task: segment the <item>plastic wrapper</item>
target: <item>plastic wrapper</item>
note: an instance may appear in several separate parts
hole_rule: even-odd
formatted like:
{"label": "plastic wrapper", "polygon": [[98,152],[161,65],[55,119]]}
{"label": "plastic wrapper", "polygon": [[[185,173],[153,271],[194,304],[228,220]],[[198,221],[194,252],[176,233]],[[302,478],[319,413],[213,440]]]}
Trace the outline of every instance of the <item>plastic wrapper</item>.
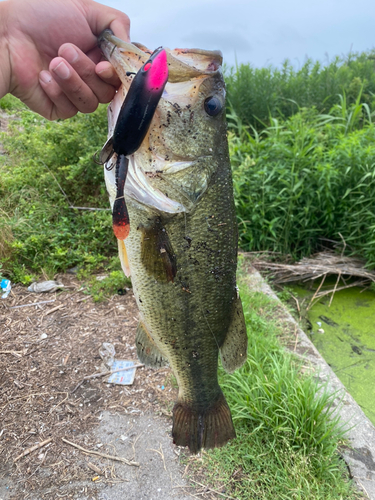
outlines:
{"label": "plastic wrapper", "polygon": [[115,348],[113,344],[104,342],[100,348],[99,349],[99,354],[103,362],[105,369],[110,370],[112,370],[114,361],[115,361]]}
{"label": "plastic wrapper", "polygon": [[44,293],[53,292],[59,289],[64,288],[64,286],[61,282],[50,280],[49,281],[39,282],[40,283],[35,282],[31,284],[28,288],[28,291],[38,293]]}
{"label": "plastic wrapper", "polygon": [[[135,376],[136,368],[128,369],[134,365],[134,361],[128,360],[115,360],[115,346],[111,343],[103,343],[99,350],[99,354],[102,359],[104,367],[102,368],[105,370],[115,371],[117,372],[110,375],[106,381],[108,383],[123,385],[132,385],[134,381]],[[123,367],[125,371],[116,371],[122,369]]]}
{"label": "plastic wrapper", "polygon": [[0,288],[2,293],[1,298],[3,299],[7,298],[11,290],[11,284],[10,280],[6,279],[2,279],[0,283]]}
{"label": "plastic wrapper", "polygon": [[[122,385],[132,385],[134,381],[135,376],[136,368],[128,369],[111,374],[107,379],[107,383]],[[115,360],[112,366],[112,371],[118,370],[122,368],[128,368],[134,365],[134,362],[129,360]]]}

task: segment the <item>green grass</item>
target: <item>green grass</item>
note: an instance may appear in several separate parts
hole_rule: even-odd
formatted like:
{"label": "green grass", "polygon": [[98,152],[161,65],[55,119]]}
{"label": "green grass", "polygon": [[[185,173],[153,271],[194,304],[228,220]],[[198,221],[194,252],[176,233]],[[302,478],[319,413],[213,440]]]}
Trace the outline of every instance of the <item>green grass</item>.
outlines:
{"label": "green grass", "polygon": [[293,499],[335,500],[360,498],[349,479],[346,467],[336,451],[344,436],[342,425],[332,413],[333,397],[309,375],[302,375],[298,362],[281,347],[278,337],[282,332],[281,328],[273,318],[277,317],[278,305],[261,293],[250,293],[242,286],[241,291],[249,337],[249,352],[247,362],[241,369],[230,375],[220,370],[220,382],[232,412],[237,434],[237,438],[223,448],[203,452],[201,461],[193,458],[190,462],[194,470],[202,475],[201,481],[231,497],[241,500],[288,500]]}

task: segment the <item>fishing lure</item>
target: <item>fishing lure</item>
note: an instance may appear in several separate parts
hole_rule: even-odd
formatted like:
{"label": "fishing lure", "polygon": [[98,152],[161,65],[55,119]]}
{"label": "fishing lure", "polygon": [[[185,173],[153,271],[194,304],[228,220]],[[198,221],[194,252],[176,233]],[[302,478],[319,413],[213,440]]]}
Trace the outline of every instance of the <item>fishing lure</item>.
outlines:
{"label": "fishing lure", "polygon": [[112,215],[114,235],[120,240],[124,240],[129,235],[130,223],[124,195],[124,190],[128,168],[128,156],[132,154],[139,148],[145,137],[168,79],[167,55],[163,48],[157,48],[150,57],[135,75],[129,89],[118,116],[112,140],[112,152],[117,154],[116,170],[115,175],[117,192]]}

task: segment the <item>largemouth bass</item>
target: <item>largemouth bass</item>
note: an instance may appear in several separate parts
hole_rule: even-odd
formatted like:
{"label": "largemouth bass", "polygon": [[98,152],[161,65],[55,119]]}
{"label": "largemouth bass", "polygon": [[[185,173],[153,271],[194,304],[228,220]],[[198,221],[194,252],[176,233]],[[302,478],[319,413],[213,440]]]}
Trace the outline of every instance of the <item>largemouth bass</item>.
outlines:
{"label": "largemouth bass", "polygon": [[[235,436],[230,410],[218,383],[217,373],[219,353],[225,370],[231,373],[246,361],[247,338],[242,306],[236,285],[237,245],[238,236],[226,132],[225,109],[225,87],[221,69],[222,57],[220,52],[195,49],[166,49],[169,77],[145,138],[137,151],[128,156],[128,168],[124,191],[130,222],[130,231],[127,238],[118,240],[120,258],[125,275],[132,277],[133,288],[140,314],[136,337],[137,354],[141,362],[154,367],[169,363],[177,380],[179,388],[178,399],[173,410],[173,440],[176,445],[187,446],[195,454],[201,449],[221,446]],[[117,196],[115,168],[117,156],[113,151],[113,133],[118,121],[120,110],[135,73],[147,62],[151,52],[142,45],[124,43],[107,30],[100,37],[99,44],[106,57],[113,65],[123,84],[108,110],[109,138],[101,157],[106,158],[105,179],[112,208]]]}

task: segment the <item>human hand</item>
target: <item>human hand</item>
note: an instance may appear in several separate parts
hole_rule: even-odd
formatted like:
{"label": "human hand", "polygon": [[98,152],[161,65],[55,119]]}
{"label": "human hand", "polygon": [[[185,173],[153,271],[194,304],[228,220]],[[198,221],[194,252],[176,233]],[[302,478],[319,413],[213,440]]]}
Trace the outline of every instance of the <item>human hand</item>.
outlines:
{"label": "human hand", "polygon": [[129,18],[123,13],[90,0],[7,0],[0,3],[0,69],[1,75],[0,90],[1,96],[10,92],[21,100],[30,108],[48,119],[67,118],[73,116],[79,111],[86,113],[94,111],[100,102],[109,102],[113,97],[120,82],[110,64],[101,60],[102,55],[97,45],[97,36],[106,28],[110,28],[120,38],[129,41]]}

